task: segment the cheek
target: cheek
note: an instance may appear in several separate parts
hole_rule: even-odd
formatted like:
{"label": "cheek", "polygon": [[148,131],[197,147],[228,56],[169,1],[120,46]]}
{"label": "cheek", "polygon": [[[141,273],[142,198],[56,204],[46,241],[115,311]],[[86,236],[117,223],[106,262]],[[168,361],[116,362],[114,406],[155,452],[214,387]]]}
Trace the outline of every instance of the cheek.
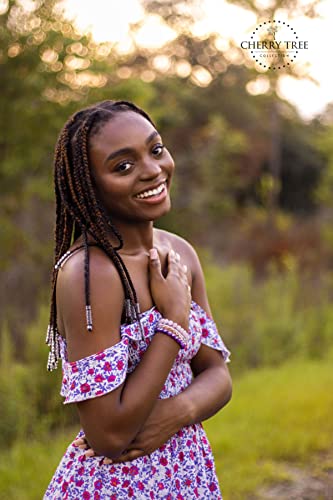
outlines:
{"label": "cheek", "polygon": [[98,189],[100,193],[104,195],[111,196],[111,194],[113,198],[119,198],[125,193],[126,189],[126,183],[121,181],[122,179],[117,180],[111,176],[106,175],[98,180]]}
{"label": "cheek", "polygon": [[115,180],[113,177],[112,180],[106,176],[105,178],[100,181],[99,186],[99,192],[98,194],[99,198],[105,207],[111,211],[117,212],[122,206],[127,206],[131,192],[128,181],[126,182],[125,178],[123,179]]}
{"label": "cheek", "polygon": [[175,164],[173,159],[170,153],[167,150],[167,154],[165,160],[165,165],[168,169],[171,174],[173,172],[175,168]]}

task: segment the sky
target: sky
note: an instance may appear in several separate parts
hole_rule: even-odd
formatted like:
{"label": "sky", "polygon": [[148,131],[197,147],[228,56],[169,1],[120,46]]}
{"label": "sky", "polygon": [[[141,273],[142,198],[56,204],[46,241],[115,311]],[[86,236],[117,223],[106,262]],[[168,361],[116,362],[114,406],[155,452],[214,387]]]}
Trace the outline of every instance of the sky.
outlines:
{"label": "sky", "polygon": [[[329,51],[329,42],[333,24],[333,0],[321,0],[317,10],[320,15],[318,19],[297,18],[291,19],[290,23],[302,40],[307,40],[309,48],[300,53],[297,60],[301,67],[305,78],[298,80],[286,75],[280,78],[278,92],[281,97],[287,99],[295,105],[303,119],[308,120],[323,111],[328,102],[333,101],[333,73],[330,66],[331,55]],[[130,50],[132,42],[128,35],[129,24],[143,20],[143,11],[139,0],[93,0],[65,0],[66,9],[70,17],[75,17],[76,26],[81,30],[90,30],[97,42],[109,41],[116,42],[120,51],[126,52]],[[256,23],[255,16],[250,12],[228,3],[224,0],[201,0],[200,5],[200,17],[193,29],[195,34],[199,36],[212,32],[218,33],[221,37],[221,48],[228,38],[232,39],[238,44],[255,29]],[[173,37],[174,33],[166,26],[158,23],[156,18],[152,16],[144,19],[143,25],[136,38],[136,42],[145,47],[161,46]],[[247,90],[253,94],[261,93],[267,90],[263,73],[258,72],[258,78],[247,86]],[[279,19],[288,21],[288,13],[282,10],[279,14]],[[256,0],[258,6],[265,6],[271,0]],[[306,4],[308,0],[299,0]],[[310,81],[307,76],[317,81]]]}

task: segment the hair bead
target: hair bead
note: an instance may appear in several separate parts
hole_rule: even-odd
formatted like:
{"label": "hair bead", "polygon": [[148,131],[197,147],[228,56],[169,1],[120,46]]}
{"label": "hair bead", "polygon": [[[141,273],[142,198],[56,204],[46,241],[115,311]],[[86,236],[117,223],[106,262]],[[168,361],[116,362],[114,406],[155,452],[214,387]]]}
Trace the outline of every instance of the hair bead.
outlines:
{"label": "hair bead", "polygon": [[86,305],[86,316],[87,330],[91,332],[93,330],[92,317],[91,307],[90,305]]}

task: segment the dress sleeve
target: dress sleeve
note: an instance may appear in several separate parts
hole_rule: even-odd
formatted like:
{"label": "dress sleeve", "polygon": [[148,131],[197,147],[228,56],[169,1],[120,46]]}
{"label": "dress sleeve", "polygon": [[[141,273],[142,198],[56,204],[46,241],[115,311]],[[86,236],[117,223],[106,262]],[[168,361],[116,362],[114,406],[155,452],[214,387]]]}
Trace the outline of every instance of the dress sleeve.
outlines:
{"label": "dress sleeve", "polygon": [[195,305],[201,326],[201,343],[207,346],[220,351],[223,356],[225,362],[230,363],[230,352],[224,343],[218,331],[217,326],[215,322],[206,312],[202,307],[195,303]]}
{"label": "dress sleeve", "polygon": [[63,378],[60,394],[65,398],[64,404],[80,402],[89,399],[104,395],[114,390],[122,384],[126,378],[128,363],[128,340],[123,338],[120,342],[104,350],[73,362],[63,361]]}

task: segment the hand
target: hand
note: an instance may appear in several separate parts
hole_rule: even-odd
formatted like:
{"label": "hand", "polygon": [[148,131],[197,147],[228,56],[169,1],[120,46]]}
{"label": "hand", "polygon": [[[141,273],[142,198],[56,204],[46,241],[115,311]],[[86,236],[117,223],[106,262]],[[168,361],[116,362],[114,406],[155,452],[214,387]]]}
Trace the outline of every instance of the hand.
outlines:
{"label": "hand", "polygon": [[[183,424],[177,418],[182,413],[177,406],[178,401],[177,396],[172,398],[162,399],[157,400],[151,413],[141,430],[137,435],[128,448],[121,456],[116,459],[110,459],[106,456],[103,461],[104,464],[119,463],[136,459],[136,458],[150,454],[161,446],[181,428]],[[74,441],[74,445],[86,450],[85,455],[88,457],[98,456],[95,452],[89,445],[84,436]]]}
{"label": "hand", "polygon": [[83,436],[79,438],[75,440],[74,440],[73,444],[74,446],[86,451],[84,455],[87,457],[99,456],[98,455],[93,449],[92,449],[85,436]]}
{"label": "hand", "polygon": [[181,259],[179,254],[171,249],[168,254],[168,270],[166,278],[162,275],[160,258],[155,248],[155,254],[149,261],[149,271],[150,287],[151,293],[158,310],[161,312],[162,316],[178,323],[184,328],[188,330],[189,313],[191,304],[191,292],[187,277],[187,266],[181,263]]}
{"label": "hand", "polygon": [[[177,418],[182,412],[177,411],[177,402],[176,398],[159,399],[157,400],[151,413],[140,431],[124,453],[119,457],[111,462],[115,463],[119,463],[136,459],[136,458],[150,454],[166,443],[181,427],[182,425]],[[109,458],[106,463],[111,463]]]}

